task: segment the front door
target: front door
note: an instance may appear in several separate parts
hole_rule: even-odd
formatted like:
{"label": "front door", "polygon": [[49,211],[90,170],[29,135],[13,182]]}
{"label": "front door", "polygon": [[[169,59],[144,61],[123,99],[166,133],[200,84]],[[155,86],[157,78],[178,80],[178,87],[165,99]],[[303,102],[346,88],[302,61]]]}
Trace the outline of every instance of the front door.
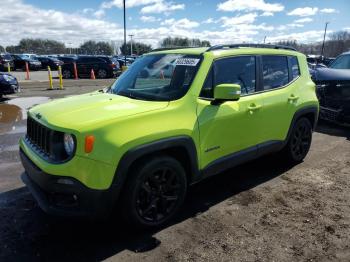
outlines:
{"label": "front door", "polygon": [[[200,160],[200,167],[203,169],[214,161],[226,156],[245,151],[245,152],[256,153],[256,145],[262,142],[261,132],[262,124],[263,100],[260,94],[256,93],[256,77],[257,73],[255,56],[240,56],[221,59],[215,61],[203,87],[198,103],[198,111],[197,109],[200,138],[200,145],[201,149]],[[213,97],[213,88],[219,84],[226,84],[229,83],[240,84],[242,95],[238,101],[229,101],[216,105],[207,100]]]}

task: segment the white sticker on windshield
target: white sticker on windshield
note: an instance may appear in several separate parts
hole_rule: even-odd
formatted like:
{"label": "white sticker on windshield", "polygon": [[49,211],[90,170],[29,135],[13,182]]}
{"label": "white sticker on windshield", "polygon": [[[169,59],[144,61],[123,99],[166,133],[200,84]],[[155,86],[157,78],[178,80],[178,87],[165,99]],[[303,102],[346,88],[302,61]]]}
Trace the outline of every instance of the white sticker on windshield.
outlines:
{"label": "white sticker on windshield", "polygon": [[198,63],[200,59],[192,58],[178,58],[175,63],[176,65],[189,66],[196,66]]}

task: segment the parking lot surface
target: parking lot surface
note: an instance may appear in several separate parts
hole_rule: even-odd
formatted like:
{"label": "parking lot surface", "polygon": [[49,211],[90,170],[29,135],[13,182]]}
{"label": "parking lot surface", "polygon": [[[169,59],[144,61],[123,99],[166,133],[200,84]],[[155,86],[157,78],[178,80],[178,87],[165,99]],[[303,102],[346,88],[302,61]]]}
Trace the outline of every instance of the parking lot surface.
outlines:
{"label": "parking lot surface", "polygon": [[20,180],[23,169],[19,161],[18,150],[18,139],[26,133],[26,110],[31,106],[62,97],[96,90],[110,85],[114,80],[68,80],[65,90],[46,91],[46,83],[27,83],[22,85],[22,93],[12,96],[0,103],[0,211],[1,215],[0,232],[0,261],[36,260],[65,261],[93,261],[106,259],[112,261],[349,261],[350,253],[350,128],[320,122],[314,134],[311,150],[304,162],[295,166],[286,166],[274,155],[238,167],[191,187],[185,204],[179,216],[168,225],[160,229],[149,231],[136,231],[123,225],[117,215],[111,220],[94,222],[56,219],[45,215],[39,208],[28,191]]}

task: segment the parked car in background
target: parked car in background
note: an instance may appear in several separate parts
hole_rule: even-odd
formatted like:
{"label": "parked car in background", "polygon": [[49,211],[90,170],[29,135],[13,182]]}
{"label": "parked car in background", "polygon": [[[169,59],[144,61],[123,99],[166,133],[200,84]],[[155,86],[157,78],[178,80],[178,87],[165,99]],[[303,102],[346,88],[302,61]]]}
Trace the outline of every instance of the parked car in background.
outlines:
{"label": "parked car in background", "polygon": [[120,69],[120,67],[119,62],[111,57],[107,56],[96,56],[104,60],[108,63],[112,64],[112,65],[114,69],[114,71],[116,71]]}
{"label": "parked car in background", "polygon": [[310,65],[313,69],[319,67],[327,67],[333,62],[335,58],[329,58],[324,56],[318,55],[308,55],[307,57],[307,61],[309,65],[310,68]]}
{"label": "parked car in background", "polygon": [[50,66],[50,69],[55,70],[57,70],[59,66],[61,66],[65,63],[53,57],[49,57],[39,56],[35,58],[41,62],[42,69],[47,69],[48,66]]}
{"label": "parked car in background", "polygon": [[[96,78],[106,78],[113,77],[117,71],[114,66],[112,62],[109,60],[104,59],[100,57],[90,56],[79,56],[75,61],[77,66],[78,76],[82,78],[86,77],[90,77],[91,71],[93,68]],[[74,74],[74,66],[72,62],[70,63],[65,63],[62,67],[62,74],[64,78],[73,78]]]}
{"label": "parked car in background", "polygon": [[350,52],[341,55],[336,58],[329,68],[316,68],[312,73],[312,78],[317,87],[317,93],[320,103],[320,119],[326,120],[342,124],[350,124]]}
{"label": "parked car in background", "polygon": [[25,65],[26,61],[27,62],[30,70],[40,70],[42,66],[40,61],[33,59],[31,59],[24,55],[12,55],[12,57],[14,61],[14,70],[20,69],[24,71],[26,70]]}
{"label": "parked car in background", "polygon": [[73,56],[75,57],[71,56],[56,56],[58,57],[54,57],[61,61],[65,64],[67,64],[71,63],[76,62],[77,58],[78,57]]}
{"label": "parked car in background", "polygon": [[13,59],[10,54],[5,53],[1,53],[0,56],[0,70],[3,71],[7,71],[9,66],[12,71],[14,68],[14,63]]}
{"label": "parked car in background", "polygon": [[0,71],[0,98],[4,95],[11,94],[15,93],[19,91],[19,85],[17,80],[16,77],[15,77],[8,73],[1,73]]}

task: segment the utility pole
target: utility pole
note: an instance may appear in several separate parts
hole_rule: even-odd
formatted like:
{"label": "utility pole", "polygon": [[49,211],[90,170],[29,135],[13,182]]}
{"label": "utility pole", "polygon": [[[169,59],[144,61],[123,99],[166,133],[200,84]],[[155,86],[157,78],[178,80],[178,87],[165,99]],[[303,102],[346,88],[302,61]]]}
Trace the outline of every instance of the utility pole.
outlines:
{"label": "utility pole", "polygon": [[321,57],[323,60],[324,50],[325,41],[327,30],[328,24],[331,22],[326,22],[325,25],[324,35],[323,40],[321,53]]}
{"label": "utility pole", "polygon": [[125,2],[127,1],[123,0],[123,6],[124,22],[124,66],[126,66],[126,6]]}
{"label": "utility pole", "polygon": [[265,44],[266,40],[266,34],[264,37],[263,43]]}
{"label": "utility pole", "polygon": [[130,39],[131,51],[130,55],[134,54],[133,53],[133,41],[132,43],[133,39],[133,36],[135,35],[131,34],[129,35]]}

